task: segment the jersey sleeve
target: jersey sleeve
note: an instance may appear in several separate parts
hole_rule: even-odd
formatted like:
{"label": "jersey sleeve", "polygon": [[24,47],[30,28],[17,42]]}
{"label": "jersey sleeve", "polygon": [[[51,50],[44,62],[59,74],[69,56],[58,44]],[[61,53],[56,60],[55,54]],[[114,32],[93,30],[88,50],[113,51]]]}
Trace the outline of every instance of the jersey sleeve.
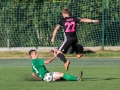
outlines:
{"label": "jersey sleeve", "polygon": [[79,23],[81,19],[80,17],[75,17],[74,19],[76,23]]}
{"label": "jersey sleeve", "polygon": [[32,68],[32,72],[35,73],[35,71],[33,67]]}
{"label": "jersey sleeve", "polygon": [[57,24],[62,26],[62,18]]}

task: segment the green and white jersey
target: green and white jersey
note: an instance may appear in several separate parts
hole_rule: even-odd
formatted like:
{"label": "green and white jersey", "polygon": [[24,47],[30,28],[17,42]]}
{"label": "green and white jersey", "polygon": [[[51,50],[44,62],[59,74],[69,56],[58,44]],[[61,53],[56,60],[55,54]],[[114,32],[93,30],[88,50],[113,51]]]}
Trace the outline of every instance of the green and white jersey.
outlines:
{"label": "green and white jersey", "polygon": [[32,59],[32,72],[36,74],[36,75],[42,79],[44,78],[45,74],[49,72],[44,65],[44,60],[38,58],[36,59]]}

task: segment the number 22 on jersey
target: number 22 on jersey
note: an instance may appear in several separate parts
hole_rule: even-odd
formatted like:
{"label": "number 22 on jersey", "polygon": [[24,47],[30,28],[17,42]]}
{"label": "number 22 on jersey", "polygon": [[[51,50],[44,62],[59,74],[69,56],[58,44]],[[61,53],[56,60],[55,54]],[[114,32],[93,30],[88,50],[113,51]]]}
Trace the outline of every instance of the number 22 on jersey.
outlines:
{"label": "number 22 on jersey", "polygon": [[65,26],[67,26],[66,30],[64,31],[67,32],[75,32],[75,28],[76,24],[75,22],[65,22]]}

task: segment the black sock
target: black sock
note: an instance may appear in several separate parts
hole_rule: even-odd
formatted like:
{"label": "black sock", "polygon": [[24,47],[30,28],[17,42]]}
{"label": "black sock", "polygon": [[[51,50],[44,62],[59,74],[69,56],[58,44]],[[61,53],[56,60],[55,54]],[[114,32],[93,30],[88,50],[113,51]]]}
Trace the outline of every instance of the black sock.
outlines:
{"label": "black sock", "polygon": [[56,56],[59,58],[59,59],[65,63],[66,63],[67,60],[66,59],[64,55],[60,53]]}
{"label": "black sock", "polygon": [[80,54],[83,53],[84,49],[82,45],[81,44],[77,44],[76,47],[76,54]]}

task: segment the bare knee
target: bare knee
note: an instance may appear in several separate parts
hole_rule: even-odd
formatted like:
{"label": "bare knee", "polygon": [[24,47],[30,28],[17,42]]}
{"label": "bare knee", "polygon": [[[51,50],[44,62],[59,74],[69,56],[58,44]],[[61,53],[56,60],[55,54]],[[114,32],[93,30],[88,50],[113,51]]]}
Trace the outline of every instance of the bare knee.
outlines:
{"label": "bare knee", "polygon": [[54,78],[54,80],[57,80],[62,78],[64,74],[65,73],[59,72],[53,74]]}
{"label": "bare knee", "polygon": [[60,72],[59,71],[59,76],[62,77],[63,77],[64,73]]}

